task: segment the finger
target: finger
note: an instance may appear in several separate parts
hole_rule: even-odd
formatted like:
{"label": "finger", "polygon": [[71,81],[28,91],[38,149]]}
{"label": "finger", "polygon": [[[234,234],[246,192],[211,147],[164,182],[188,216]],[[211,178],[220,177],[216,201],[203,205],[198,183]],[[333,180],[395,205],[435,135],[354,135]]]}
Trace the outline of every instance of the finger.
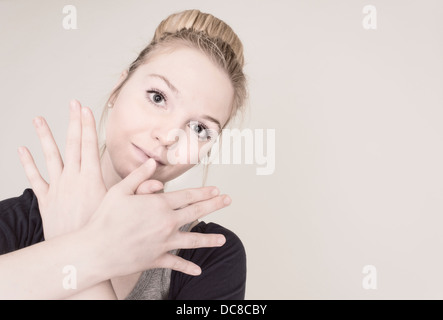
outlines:
{"label": "finger", "polygon": [[84,172],[96,175],[101,175],[100,165],[100,161],[98,143],[95,120],[92,111],[86,107],[82,107],[82,129],[81,152],[81,168],[82,172]]}
{"label": "finger", "polygon": [[164,186],[163,183],[157,180],[149,180],[141,183],[138,187],[135,193],[136,194],[151,194],[159,191],[163,189]]}
{"label": "finger", "polygon": [[32,188],[38,199],[42,199],[40,197],[47,193],[49,186],[48,184],[42,177],[29,150],[25,147],[19,147],[18,150],[20,160],[23,167],[28,180],[30,183]]}
{"label": "finger", "polygon": [[197,276],[201,274],[201,268],[197,265],[189,261],[182,258],[169,253],[166,253],[158,259],[157,266],[159,268],[165,268],[170,269],[187,274],[194,276]]}
{"label": "finger", "polygon": [[173,209],[179,209],[189,205],[190,204],[212,198],[219,194],[218,188],[209,186],[210,187],[205,187],[188,189],[170,192],[164,194],[163,196],[171,207]]}
{"label": "finger", "polygon": [[226,238],[221,234],[204,234],[196,232],[179,232],[176,237],[175,240],[170,243],[170,250],[177,249],[191,249],[202,248],[219,247],[225,244]]}
{"label": "finger", "polygon": [[65,156],[65,166],[67,170],[80,171],[81,153],[81,143],[82,131],[81,114],[80,109],[81,107],[78,101],[72,100],[70,103],[70,120],[68,128],[67,137]]}
{"label": "finger", "polygon": [[201,201],[190,205],[184,208],[180,209],[176,211],[177,213],[174,217],[178,224],[178,228],[188,223],[192,222],[209,214],[213,212],[223,208],[229,205],[231,201],[230,197],[226,195],[221,195],[208,200]]}
{"label": "finger", "polygon": [[135,193],[139,185],[146,180],[150,180],[149,179],[155,171],[156,167],[156,163],[154,159],[150,158],[150,159],[133,171],[124,179],[115,186],[119,188],[126,194],[131,195]]}
{"label": "finger", "polygon": [[51,131],[49,127],[44,118],[40,117],[36,117],[33,121],[42,146],[45,158],[49,176],[49,183],[52,183],[56,181],[60,175],[63,169],[63,162],[58,148],[54,139]]}

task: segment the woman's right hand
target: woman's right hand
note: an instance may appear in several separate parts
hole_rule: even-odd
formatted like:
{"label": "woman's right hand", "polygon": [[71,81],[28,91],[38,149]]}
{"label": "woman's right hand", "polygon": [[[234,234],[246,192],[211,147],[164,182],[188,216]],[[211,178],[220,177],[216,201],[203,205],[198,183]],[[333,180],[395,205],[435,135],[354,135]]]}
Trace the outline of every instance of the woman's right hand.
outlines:
{"label": "woman's right hand", "polygon": [[222,234],[204,234],[193,232],[181,232],[179,228],[206,215],[229,205],[231,201],[227,195],[218,195],[218,189],[214,187],[207,187],[155,194],[136,194],[136,190],[142,182],[148,180],[155,168],[156,164],[154,160],[150,159],[131,173],[119,183],[110,188],[86,227],[91,231],[92,239],[101,248],[102,256],[100,257],[109,278],[125,275],[153,268],[168,268],[192,275],[199,275],[201,271],[200,267],[193,263],[168,252],[174,249],[187,249],[222,246],[226,240]]}

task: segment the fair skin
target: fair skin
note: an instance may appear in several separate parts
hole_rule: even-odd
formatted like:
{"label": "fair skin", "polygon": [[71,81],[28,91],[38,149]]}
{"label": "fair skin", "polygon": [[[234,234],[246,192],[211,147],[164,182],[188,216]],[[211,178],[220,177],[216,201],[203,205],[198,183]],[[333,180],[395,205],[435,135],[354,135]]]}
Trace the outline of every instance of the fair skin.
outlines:
{"label": "fair skin", "polygon": [[[201,127],[188,127],[189,121],[199,121],[215,131],[219,126],[208,118],[215,119],[223,126],[228,120],[233,93],[232,87],[226,74],[199,50],[177,45],[172,51],[154,53],[146,64],[139,67],[127,82],[115,100],[108,119],[106,140],[107,148],[101,162],[98,153],[95,123],[89,108],[81,108],[76,100],[71,103],[68,136],[64,163],[44,118],[35,123],[47,162],[49,182],[42,178],[28,150],[22,147],[20,158],[32,187],[38,198],[46,241],[0,257],[0,293],[0,297],[39,298],[124,298],[134,285],[141,271],[153,268],[169,268],[196,276],[202,271],[195,264],[167,253],[173,249],[223,246],[225,240],[222,235],[198,234],[178,231],[179,227],[229,205],[230,199],[225,195],[219,195],[216,187],[208,187],[160,193],[164,183],[190,169],[194,164],[170,164],[165,161],[166,153],[171,150],[181,157],[186,149],[183,139],[174,144],[166,139],[168,131],[179,128],[188,133],[188,142],[203,132]],[[61,285],[64,274],[60,272],[64,265],[74,265],[78,270],[78,289],[74,292],[63,289]],[[149,159],[140,149],[159,157],[164,166]],[[205,143],[199,141],[196,153],[205,148]],[[163,91],[166,102],[152,88]],[[196,154],[187,154],[188,159],[196,158]],[[120,81],[127,77],[124,72]]]}
{"label": "fair skin", "polygon": [[[167,154],[173,147],[175,152],[187,154],[189,160],[198,156],[189,148],[192,138],[197,145],[199,153],[203,149],[208,150],[212,143],[206,140],[202,125],[212,132],[220,133],[220,129],[228,120],[233,90],[227,75],[200,51],[184,46],[179,46],[173,50],[160,50],[152,55],[147,63],[141,66],[123,87],[114,102],[108,118],[106,143],[107,147],[102,162],[103,177],[114,177],[115,180],[105,180],[108,188],[117,181],[139,166],[144,159],[136,154],[134,145],[160,157],[162,161],[167,162]],[[195,165],[189,162],[172,165],[160,165],[151,178],[164,183],[179,176]],[[132,289],[141,274],[137,273],[112,280],[112,284],[118,297],[123,299]],[[175,129],[183,129],[186,133],[187,139],[181,139],[177,143],[168,140],[168,135]],[[190,125],[190,121],[198,121],[198,125]],[[126,78],[127,73],[123,73],[120,82]]]}
{"label": "fair skin", "polygon": [[[167,153],[172,146],[177,150],[186,153],[189,159],[198,156],[191,153],[190,140],[181,140],[178,145],[172,141],[168,141],[168,134],[178,128],[186,131],[189,139],[194,139],[198,145],[198,151],[212,145],[210,141],[199,138],[198,133],[200,128],[189,125],[190,121],[198,121],[213,132],[219,132],[221,126],[228,121],[230,98],[234,93],[228,77],[203,54],[197,50],[183,46],[171,51],[162,52],[152,55],[147,64],[142,65],[125,85],[114,102],[107,123],[107,147],[102,162],[103,177],[114,177],[115,180],[106,181],[108,187],[139,165],[142,160],[135,156],[128,162],[127,158],[118,156],[125,149],[129,154],[133,154],[134,145],[159,156],[163,161],[167,163]],[[164,183],[177,177],[191,168],[195,164],[189,163],[173,165],[161,165],[151,178]],[[140,276],[142,272],[113,279],[112,284],[116,294],[120,298],[126,297],[132,289]],[[124,72],[121,77],[120,81],[124,80],[128,74]],[[207,116],[219,122],[209,121],[203,116]],[[119,127],[123,130],[114,130]]]}
{"label": "fair skin", "polygon": [[[198,136],[195,132],[202,129],[201,125],[190,128],[189,121],[197,121],[209,128],[213,132],[219,132],[220,128],[216,123],[204,117],[208,116],[219,122],[222,127],[228,121],[233,93],[233,88],[227,75],[199,50],[179,45],[175,50],[161,50],[153,53],[148,62],[138,68],[122,89],[113,103],[108,119],[106,143],[109,156],[105,154],[105,159],[112,159],[111,163],[107,161],[102,162],[103,173],[104,177],[114,177],[109,181],[105,181],[108,187],[118,181],[141,164],[141,160],[135,156],[128,158],[127,154],[134,154],[133,145],[157,155],[166,163],[168,150],[174,148],[174,152],[184,153],[195,160],[196,154],[192,154],[190,149],[191,139],[198,144],[199,150],[203,148],[208,149],[211,144],[206,141],[199,141]],[[189,163],[166,166],[159,166],[152,178],[165,183],[179,176],[188,170],[195,164]],[[184,130],[189,140],[182,139],[177,146],[173,141],[168,141],[168,135],[176,129]],[[160,101],[152,104],[151,99]],[[161,91],[165,97],[160,94],[156,90]],[[125,78],[125,72],[120,81]]]}

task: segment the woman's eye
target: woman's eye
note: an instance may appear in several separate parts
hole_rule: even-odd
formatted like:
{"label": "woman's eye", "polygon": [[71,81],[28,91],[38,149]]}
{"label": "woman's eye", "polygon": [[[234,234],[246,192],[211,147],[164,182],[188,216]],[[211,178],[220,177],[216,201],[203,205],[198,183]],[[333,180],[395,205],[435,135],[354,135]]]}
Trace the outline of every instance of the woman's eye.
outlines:
{"label": "woman's eye", "polygon": [[198,136],[199,140],[203,141],[207,141],[212,139],[212,137],[210,133],[210,130],[205,126],[196,122],[191,122],[190,126],[191,130],[195,132]]}
{"label": "woman's eye", "polygon": [[157,105],[161,106],[165,106],[165,104],[166,100],[162,94],[156,91],[148,91],[148,96],[151,102]]}

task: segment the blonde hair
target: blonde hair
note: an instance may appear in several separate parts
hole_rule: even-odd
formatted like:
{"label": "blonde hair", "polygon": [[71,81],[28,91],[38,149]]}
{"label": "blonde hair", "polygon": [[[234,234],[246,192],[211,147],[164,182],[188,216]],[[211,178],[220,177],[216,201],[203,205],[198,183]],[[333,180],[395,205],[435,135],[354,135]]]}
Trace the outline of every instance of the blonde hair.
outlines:
{"label": "blonde hair", "polygon": [[[221,20],[208,13],[203,13],[198,10],[186,10],[169,16],[159,24],[151,41],[139,54],[137,58],[133,61],[128,69],[128,75],[111,93],[106,105],[109,105],[118,95],[120,91],[139,66],[147,62],[149,55],[155,50],[159,48],[169,46],[174,43],[179,42],[199,49],[203,52],[225,71],[228,75],[234,89],[234,95],[228,120],[224,125],[222,129],[236,116],[239,111],[243,111],[243,107],[247,98],[246,78],[243,72],[244,61],[243,46],[240,40],[231,27]],[[102,127],[107,117],[108,107],[105,107],[100,120],[100,127]],[[203,184],[205,184],[207,175],[207,165],[205,165]],[[106,149],[106,143],[101,146],[101,157]]]}

